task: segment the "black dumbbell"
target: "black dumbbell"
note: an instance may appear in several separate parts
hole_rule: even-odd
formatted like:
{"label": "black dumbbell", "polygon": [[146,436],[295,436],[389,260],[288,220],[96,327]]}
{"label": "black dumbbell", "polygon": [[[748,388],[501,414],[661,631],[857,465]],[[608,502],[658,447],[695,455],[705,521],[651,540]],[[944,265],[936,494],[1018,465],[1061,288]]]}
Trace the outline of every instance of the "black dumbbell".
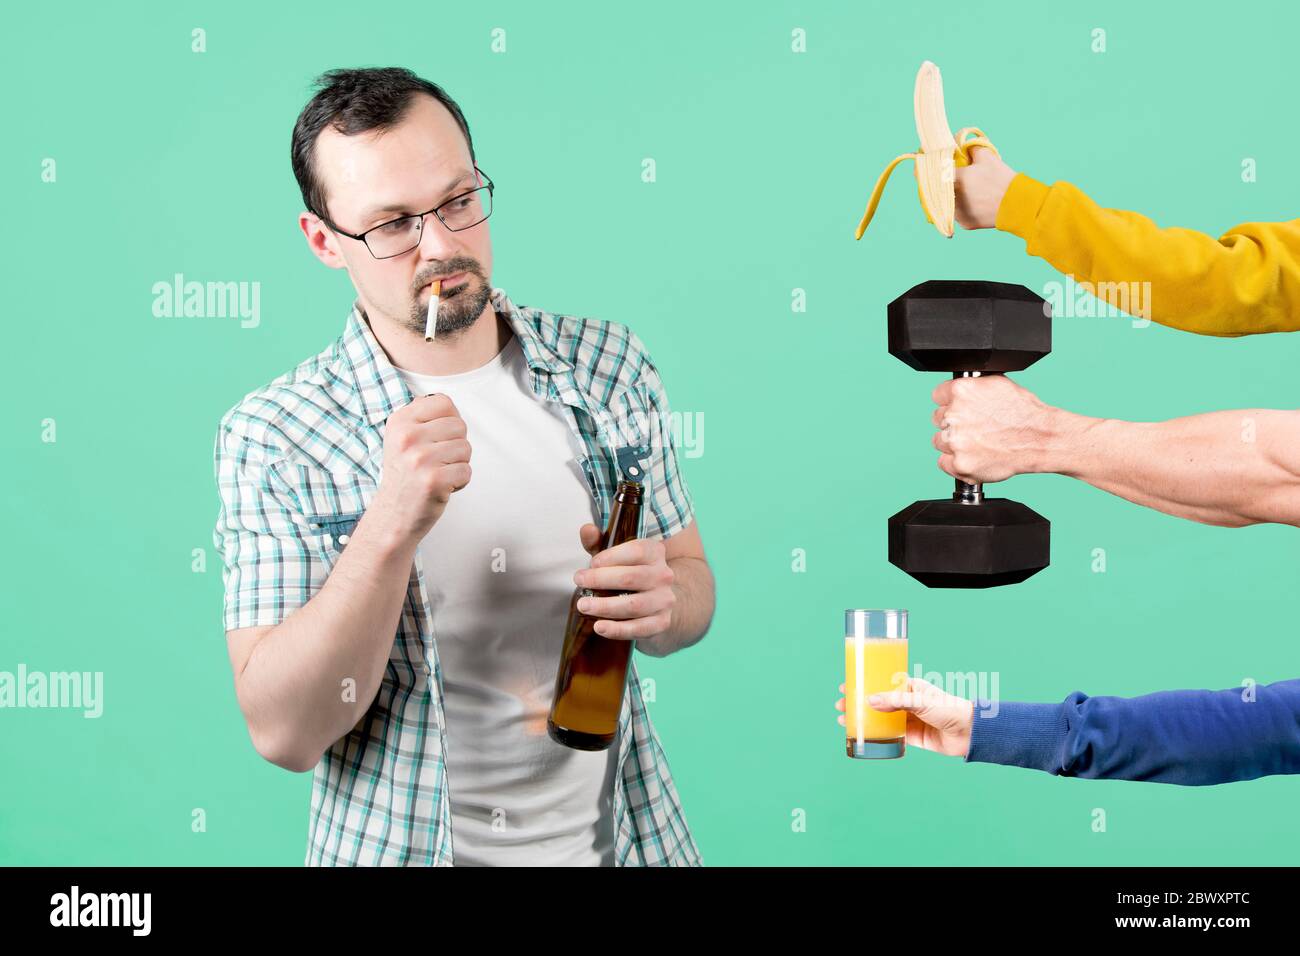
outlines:
{"label": "black dumbbell", "polygon": [[[952,372],[954,379],[1023,370],[1051,351],[1051,311],[1047,302],[1023,286],[996,282],[933,280],[913,287],[888,305],[888,351],[916,370]],[[952,499],[917,501],[888,519],[889,561],[928,587],[985,588],[1021,582],[1050,564],[1050,522],[1023,504],[1004,498],[984,498],[982,486],[957,480]]]}

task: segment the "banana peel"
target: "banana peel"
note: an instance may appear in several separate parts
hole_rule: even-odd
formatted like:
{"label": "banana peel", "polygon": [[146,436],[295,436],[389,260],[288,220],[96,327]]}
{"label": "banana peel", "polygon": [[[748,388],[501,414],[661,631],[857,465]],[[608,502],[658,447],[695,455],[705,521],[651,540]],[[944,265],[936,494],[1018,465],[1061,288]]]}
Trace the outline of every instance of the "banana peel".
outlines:
{"label": "banana peel", "polygon": [[914,91],[914,111],[916,128],[920,145],[918,151],[899,155],[882,172],[873,189],[865,212],[856,230],[855,239],[860,240],[875,213],[886,183],[896,167],[905,160],[913,159],[920,203],[927,220],[945,237],[951,238],[954,232],[955,206],[955,168],[970,165],[973,148],[980,147],[998,151],[981,130],[975,127],[962,128],[954,137],[947,120],[943,96],[942,80],[939,68],[932,62],[925,60],[918,71]]}

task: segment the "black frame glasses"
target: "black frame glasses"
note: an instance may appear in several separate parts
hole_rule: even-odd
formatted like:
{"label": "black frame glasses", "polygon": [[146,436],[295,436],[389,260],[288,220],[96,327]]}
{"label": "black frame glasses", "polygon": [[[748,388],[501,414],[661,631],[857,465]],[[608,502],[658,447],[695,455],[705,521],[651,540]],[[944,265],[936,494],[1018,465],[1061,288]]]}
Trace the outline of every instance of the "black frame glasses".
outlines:
{"label": "black frame glasses", "polygon": [[[406,253],[417,247],[422,240],[424,220],[430,213],[434,214],[446,229],[453,232],[462,231],[475,227],[491,216],[494,182],[475,164],[474,169],[483,181],[482,185],[450,197],[436,207],[423,213],[400,216],[374,226],[359,234],[353,234],[340,228],[325,216],[317,213],[319,217],[336,232],[349,238],[364,242],[368,250],[375,259],[393,258]],[[384,256],[376,255],[366,238],[370,233],[403,219],[418,219],[419,231],[413,244],[407,249]],[[484,189],[488,191],[487,213],[480,219],[471,224],[455,228],[451,227],[443,216],[441,210],[451,203]]]}

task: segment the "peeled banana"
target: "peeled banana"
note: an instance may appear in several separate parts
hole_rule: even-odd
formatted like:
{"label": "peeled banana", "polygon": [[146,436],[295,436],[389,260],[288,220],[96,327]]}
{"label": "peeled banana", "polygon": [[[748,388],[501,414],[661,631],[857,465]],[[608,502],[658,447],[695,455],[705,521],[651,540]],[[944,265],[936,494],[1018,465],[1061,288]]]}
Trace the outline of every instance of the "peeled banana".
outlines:
{"label": "peeled banana", "polygon": [[921,206],[927,218],[945,238],[953,236],[955,212],[955,168],[971,164],[970,152],[975,147],[984,147],[998,152],[982,131],[974,127],[963,128],[953,137],[945,112],[941,73],[934,63],[925,60],[918,71],[914,92],[914,115],[920,146],[916,152],[902,154],[889,163],[874,186],[865,212],[856,230],[855,239],[861,239],[877,208],[885,185],[894,169],[904,160],[913,159]]}

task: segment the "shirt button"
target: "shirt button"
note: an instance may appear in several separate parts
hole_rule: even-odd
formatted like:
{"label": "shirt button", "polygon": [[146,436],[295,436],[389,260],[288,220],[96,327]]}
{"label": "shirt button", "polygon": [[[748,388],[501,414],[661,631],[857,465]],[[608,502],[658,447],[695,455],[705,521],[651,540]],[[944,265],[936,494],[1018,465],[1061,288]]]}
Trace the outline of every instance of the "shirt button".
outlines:
{"label": "shirt button", "polygon": [[342,534],[338,536],[338,541],[340,545],[346,545],[349,541],[351,537],[347,534]]}

